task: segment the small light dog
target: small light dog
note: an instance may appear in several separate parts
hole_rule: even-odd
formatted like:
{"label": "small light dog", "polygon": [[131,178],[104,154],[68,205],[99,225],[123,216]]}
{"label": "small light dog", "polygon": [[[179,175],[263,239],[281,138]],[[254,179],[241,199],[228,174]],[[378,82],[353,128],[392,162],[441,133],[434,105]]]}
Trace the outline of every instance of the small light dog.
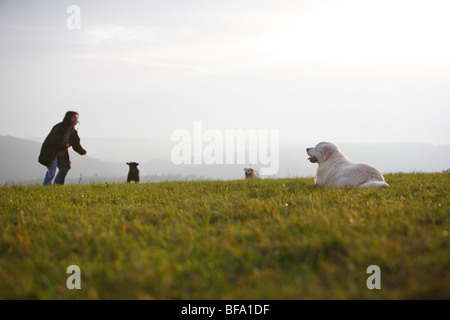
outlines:
{"label": "small light dog", "polygon": [[341,152],[337,146],[332,143],[326,142],[320,142],[315,147],[307,148],[306,151],[309,156],[308,160],[312,163],[318,163],[318,167],[315,182],[318,186],[327,187],[360,186],[362,188],[377,188],[384,189],[389,186],[385,181],[382,173],[375,168],[366,164],[357,164],[353,163]]}
{"label": "small light dog", "polygon": [[260,177],[259,172],[251,168],[244,168],[245,174],[245,178],[248,179],[259,179]]}

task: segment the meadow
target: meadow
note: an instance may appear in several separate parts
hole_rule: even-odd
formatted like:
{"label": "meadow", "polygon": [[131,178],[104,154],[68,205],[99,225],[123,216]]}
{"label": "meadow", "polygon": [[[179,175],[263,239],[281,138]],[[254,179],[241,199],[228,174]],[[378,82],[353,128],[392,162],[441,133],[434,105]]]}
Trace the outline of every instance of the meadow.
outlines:
{"label": "meadow", "polygon": [[[217,181],[183,181],[139,184],[109,183],[57,186],[5,186],[0,188],[0,299],[266,299],[283,300],[306,299],[450,299],[449,200],[450,172],[437,173],[398,173],[384,175],[390,187],[385,190],[350,188],[322,188],[315,186],[312,178]],[[66,271],[69,265],[78,265],[81,271],[81,290],[69,290],[65,282],[70,275]],[[366,282],[369,276],[366,269],[372,265],[379,266],[381,273],[381,289],[368,289]]]}

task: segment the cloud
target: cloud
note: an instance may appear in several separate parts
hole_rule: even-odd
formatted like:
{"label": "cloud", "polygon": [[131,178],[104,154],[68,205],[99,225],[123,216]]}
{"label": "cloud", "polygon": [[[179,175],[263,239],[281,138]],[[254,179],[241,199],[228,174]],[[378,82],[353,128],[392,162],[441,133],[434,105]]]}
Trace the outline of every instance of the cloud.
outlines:
{"label": "cloud", "polygon": [[164,68],[193,70],[202,73],[214,73],[214,71],[205,67],[181,63],[171,63],[165,62],[159,59],[150,57],[144,57],[138,53],[130,54],[92,54],[88,53],[86,54],[81,54],[73,55],[73,57],[77,59],[90,60],[100,60],[104,62],[111,63],[122,63],[138,65],[146,67]]}
{"label": "cloud", "polygon": [[74,38],[71,39],[74,50],[68,55],[78,59],[101,60],[108,63],[126,63],[148,67],[173,68],[187,69],[202,73],[218,73],[231,72],[231,68],[235,69],[241,65],[241,60],[236,56],[235,49],[240,40],[227,37],[213,40],[208,32],[204,30],[202,32],[186,26],[173,28],[138,26],[104,25],[100,25],[87,28]]}
{"label": "cloud", "polygon": [[96,25],[98,26],[86,27],[80,38],[81,44],[99,45],[111,43],[126,42],[148,42],[154,40],[155,36],[157,32],[157,28],[152,28],[144,26],[133,26],[111,25]]}
{"label": "cloud", "polygon": [[447,38],[447,32],[450,28],[450,22],[446,14],[450,8],[450,4],[442,1],[430,0],[424,8],[422,1],[406,0],[389,1],[382,0],[372,3],[351,0],[336,2],[285,18],[284,26],[261,37],[256,37],[245,43],[240,48],[242,53],[252,54],[268,62],[275,61],[286,63],[313,62],[321,62],[339,64],[369,64],[373,63],[394,64],[435,64],[450,63],[450,43],[443,40]]}

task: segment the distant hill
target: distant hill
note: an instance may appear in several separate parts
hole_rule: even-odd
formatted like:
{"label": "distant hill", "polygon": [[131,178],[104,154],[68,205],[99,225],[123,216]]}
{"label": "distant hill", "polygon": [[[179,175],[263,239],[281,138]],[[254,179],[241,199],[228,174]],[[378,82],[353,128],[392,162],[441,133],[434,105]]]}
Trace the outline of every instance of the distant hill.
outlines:
{"label": "distant hill", "polygon": [[[0,156],[0,182],[10,184],[15,183],[38,184],[42,183],[46,170],[44,166],[38,163],[38,158],[41,147],[41,143],[29,140],[21,139],[9,136],[0,136],[0,148],[2,152]],[[91,158],[87,156],[82,157],[70,149],[70,153],[72,164],[72,169],[67,177],[72,181],[77,177],[79,181],[80,176],[94,176],[98,175],[113,176],[120,173],[117,164],[107,163],[102,163],[100,160]]]}
{"label": "distant hill", "polygon": [[[0,150],[2,150],[0,157],[0,184],[4,185],[21,184],[41,184],[46,172],[46,168],[37,162],[41,147],[41,143],[34,141],[17,138],[10,136],[0,136]],[[106,162],[87,156],[81,156],[69,148],[72,167],[66,178],[66,183],[115,182],[124,182],[128,173],[128,167],[125,162],[121,163]],[[169,169],[163,172],[153,169],[154,175],[147,174],[142,168],[148,167],[152,162],[142,163],[139,168],[141,172],[141,182],[154,182],[168,180],[192,180],[201,179],[201,177],[171,173]],[[170,167],[170,162],[162,162],[154,160],[160,168]],[[119,147],[117,152],[121,152]]]}
{"label": "distant hill", "polygon": [[[168,180],[231,179],[242,179],[244,175],[243,168],[248,165],[176,165],[171,162],[170,151],[174,144],[170,141],[157,141],[142,139],[133,140],[129,139],[82,139],[82,144],[88,151],[87,156],[80,156],[70,148],[72,167],[66,179],[66,183],[113,182],[125,182],[128,171],[127,161],[139,162],[141,182],[154,182]],[[390,144],[343,144],[338,146],[353,162],[364,162],[373,165],[385,173],[392,172],[441,172],[450,168],[450,145],[435,145],[416,143],[392,143]],[[0,136],[0,184],[41,184],[47,168],[37,162],[41,146],[41,142],[6,136]],[[280,142],[280,166],[278,174],[273,177],[303,177],[314,176],[318,165],[307,162],[306,148],[315,144],[302,141],[298,142]],[[257,170],[259,165],[253,165]]]}

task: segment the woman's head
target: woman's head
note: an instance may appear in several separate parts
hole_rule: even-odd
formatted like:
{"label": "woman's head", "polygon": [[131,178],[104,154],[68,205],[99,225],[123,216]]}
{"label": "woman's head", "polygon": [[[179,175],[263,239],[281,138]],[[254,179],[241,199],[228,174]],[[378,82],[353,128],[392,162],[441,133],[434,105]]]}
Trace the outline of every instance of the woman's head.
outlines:
{"label": "woman's head", "polygon": [[70,111],[66,112],[63,122],[64,126],[69,127],[76,127],[74,126],[78,123],[78,119],[79,115],[78,112],[72,111]]}

